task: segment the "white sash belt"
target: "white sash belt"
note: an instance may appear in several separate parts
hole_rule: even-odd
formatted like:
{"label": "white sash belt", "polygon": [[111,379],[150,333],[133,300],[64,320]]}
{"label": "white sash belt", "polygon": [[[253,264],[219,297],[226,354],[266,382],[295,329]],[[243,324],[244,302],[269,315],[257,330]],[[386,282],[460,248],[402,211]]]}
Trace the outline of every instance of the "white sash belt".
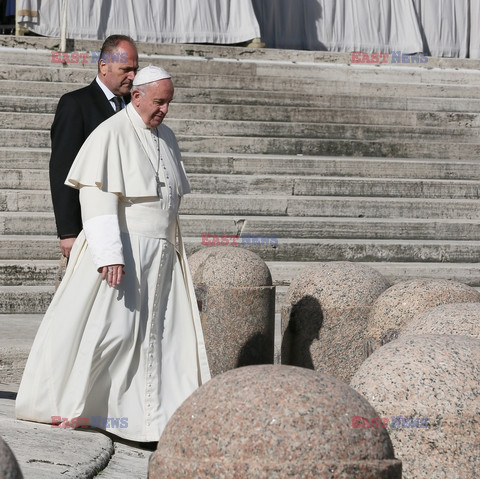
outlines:
{"label": "white sash belt", "polygon": [[120,231],[137,235],[168,240],[171,243],[175,245],[176,233],[176,216],[172,211],[158,208],[158,204],[156,205],[152,202],[151,204],[147,203],[133,204],[119,203],[118,215]]}

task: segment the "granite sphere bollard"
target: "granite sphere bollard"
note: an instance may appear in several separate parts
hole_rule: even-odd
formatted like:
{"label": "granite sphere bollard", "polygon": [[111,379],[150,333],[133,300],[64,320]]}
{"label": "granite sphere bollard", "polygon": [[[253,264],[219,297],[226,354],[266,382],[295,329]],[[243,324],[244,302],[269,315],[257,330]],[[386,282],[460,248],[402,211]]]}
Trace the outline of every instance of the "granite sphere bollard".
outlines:
{"label": "granite sphere bollard", "polygon": [[347,382],[366,357],[364,349],[366,324],[371,306],[378,296],[391,285],[379,271],[361,263],[339,262],[317,263],[306,268],[294,279],[288,289],[282,310],[282,363],[313,369],[335,376]]}
{"label": "granite sphere bollard", "polygon": [[401,462],[396,459],[388,434],[384,428],[364,429],[352,427],[352,416],[377,416],[373,407],[359,394],[340,380],[308,369],[279,365],[260,365],[236,369],[215,377],[195,391],[177,410],[167,424],[149,464],[149,479],[173,478],[218,478],[281,479],[288,477],[303,479],[318,478],[401,478]]}
{"label": "granite sphere bollard", "polygon": [[211,247],[202,249],[191,256],[189,261],[203,328],[207,353],[212,376],[222,373],[233,368],[256,364],[272,364],[274,359],[275,288],[272,284],[271,274],[266,264],[257,254],[240,247]]}
{"label": "granite sphere bollard", "polygon": [[387,419],[389,431],[397,457],[402,461],[404,479],[458,478],[476,478],[480,467],[480,353],[480,339],[454,335],[420,335],[401,337],[377,349],[362,365],[349,383],[370,402],[381,417]]}
{"label": "granite sphere bollard", "polygon": [[7,443],[0,437],[0,479],[23,479],[23,476],[17,461],[13,453]]}
{"label": "granite sphere bollard", "polygon": [[365,347],[368,356],[379,347],[398,337],[400,330],[416,315],[443,304],[466,302],[480,302],[480,292],[465,284],[450,280],[421,278],[412,280],[396,283],[380,295],[373,304],[368,320]]}
{"label": "granite sphere bollard", "polygon": [[417,314],[400,330],[398,337],[427,334],[441,334],[471,336],[480,339],[480,303],[451,303],[435,307],[425,312]]}

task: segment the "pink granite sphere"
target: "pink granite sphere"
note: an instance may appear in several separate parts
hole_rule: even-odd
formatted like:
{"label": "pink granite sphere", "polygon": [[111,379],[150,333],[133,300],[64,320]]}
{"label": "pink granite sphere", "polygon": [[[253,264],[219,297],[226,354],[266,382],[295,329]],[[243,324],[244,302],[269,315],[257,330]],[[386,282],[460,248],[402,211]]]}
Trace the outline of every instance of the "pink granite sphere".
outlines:
{"label": "pink granite sphere", "polygon": [[480,339],[480,303],[452,303],[438,306],[427,311],[416,315],[400,330],[399,337],[404,336],[427,334],[441,334],[471,336]]}
{"label": "pink granite sphere", "polygon": [[465,284],[455,281],[439,279],[417,279],[408,281],[396,283],[380,295],[373,304],[368,320],[365,345],[367,356],[379,347],[398,337],[400,330],[416,315],[443,304],[466,302],[480,302],[480,292]]}
{"label": "pink granite sphere", "polygon": [[23,476],[17,461],[13,453],[7,443],[0,437],[0,479],[22,479]]}
{"label": "pink granite sphere", "polygon": [[368,317],[372,304],[390,285],[386,278],[376,270],[362,263],[340,262],[317,263],[304,269],[292,282],[288,289],[282,311],[282,363],[313,369],[339,378],[347,382],[366,357],[364,348]]}
{"label": "pink granite sphere", "polygon": [[462,478],[477,478],[480,463],[480,340],[472,337],[449,335],[420,335],[416,336],[403,336],[377,349],[362,365],[352,379],[350,385],[363,395],[375,408],[379,415],[387,420],[396,455],[403,461],[403,479]]}
{"label": "pink granite sphere", "polygon": [[272,284],[271,274],[266,264],[257,254],[240,247],[212,247],[202,249],[191,256],[189,261],[202,323],[208,359],[212,377],[234,368],[248,365],[273,363],[274,353],[275,288]]}
{"label": "pink granite sphere", "polygon": [[333,478],[401,478],[401,463],[396,459],[386,429],[361,429],[352,427],[352,416],[377,416],[376,412],[364,398],[340,380],[307,369],[277,365],[262,365],[236,369],[215,377],[192,394],[173,415],[166,427],[149,465],[149,478],[217,478],[282,479],[288,477],[306,479],[324,477]]}

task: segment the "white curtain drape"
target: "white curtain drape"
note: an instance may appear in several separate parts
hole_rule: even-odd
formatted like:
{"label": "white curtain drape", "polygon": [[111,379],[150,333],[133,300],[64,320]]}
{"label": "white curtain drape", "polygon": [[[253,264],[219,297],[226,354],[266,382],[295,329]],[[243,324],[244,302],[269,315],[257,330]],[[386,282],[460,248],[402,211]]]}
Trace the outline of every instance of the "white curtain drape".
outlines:
{"label": "white curtain drape", "polygon": [[[78,39],[103,39],[110,35],[119,33],[129,35],[135,40],[141,42],[176,43],[208,43],[227,44],[244,42],[260,36],[260,29],[250,0],[101,0],[68,0],[67,21],[67,37]],[[61,0],[18,0],[16,10],[20,12],[19,23],[37,34],[56,37],[60,36],[60,22]]]}
{"label": "white curtain drape", "polygon": [[261,28],[262,39],[268,47],[336,51],[353,51],[378,52],[381,45],[382,51],[402,50],[405,54],[422,51],[422,40],[413,4],[408,0],[252,0]]}
{"label": "white curtain drape", "polygon": [[405,54],[420,52],[428,53],[434,56],[480,58],[480,0],[252,0],[254,9],[261,28],[261,36],[267,47],[278,48],[334,51],[345,52],[355,51],[372,52],[385,52],[400,51]]}
{"label": "white curtain drape", "polygon": [[[31,30],[33,25],[38,25],[39,19],[38,17],[39,13],[39,4],[40,0],[21,0],[17,2],[17,21]],[[57,8],[60,13],[60,3]]]}
{"label": "white curtain drape", "polygon": [[[419,24],[421,26],[426,53],[432,56],[443,57],[471,57],[478,58],[478,29],[480,25],[479,18],[479,0],[412,0],[417,12]],[[472,33],[476,39],[476,45],[470,43]],[[472,49],[477,52],[472,55]]]}
{"label": "white curtain drape", "polygon": [[471,0],[470,3],[470,46],[469,57],[471,58],[480,59],[480,0]]}
{"label": "white curtain drape", "polygon": [[[480,58],[480,0],[116,0],[68,0],[67,37],[82,39],[102,39],[113,33],[128,34],[138,41],[176,43],[240,43],[259,37],[271,48],[303,49],[307,50],[383,52],[399,51],[406,54],[424,52],[433,56]],[[38,34],[58,37],[60,33],[60,0],[18,0],[19,23]]]}

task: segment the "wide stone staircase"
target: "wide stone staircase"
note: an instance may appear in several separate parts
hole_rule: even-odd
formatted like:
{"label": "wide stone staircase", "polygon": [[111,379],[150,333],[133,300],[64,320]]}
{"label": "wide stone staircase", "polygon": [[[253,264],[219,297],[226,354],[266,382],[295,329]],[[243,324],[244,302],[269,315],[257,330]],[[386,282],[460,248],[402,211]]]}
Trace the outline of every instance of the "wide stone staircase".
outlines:
{"label": "wide stone staircase", "polygon": [[[277,291],[277,308],[289,283],[308,262],[357,261],[374,266],[393,282],[416,277],[452,278],[479,287],[478,257],[480,249],[480,136],[480,63],[471,60],[431,59],[425,64],[351,64],[348,54],[268,50],[202,45],[139,45],[140,66],[157,63],[173,74],[176,94],[166,122],[177,135],[193,190],[182,203],[182,229],[189,255],[203,247],[202,235],[244,235],[241,246],[256,252],[269,264]],[[44,313],[53,293],[59,254],[48,184],[49,130],[58,100],[63,93],[87,84],[95,77],[95,63],[52,63],[50,50],[58,50],[58,39],[0,37],[0,304],[1,322],[14,315]],[[70,45],[71,50],[98,51],[100,42],[77,41]]]}

